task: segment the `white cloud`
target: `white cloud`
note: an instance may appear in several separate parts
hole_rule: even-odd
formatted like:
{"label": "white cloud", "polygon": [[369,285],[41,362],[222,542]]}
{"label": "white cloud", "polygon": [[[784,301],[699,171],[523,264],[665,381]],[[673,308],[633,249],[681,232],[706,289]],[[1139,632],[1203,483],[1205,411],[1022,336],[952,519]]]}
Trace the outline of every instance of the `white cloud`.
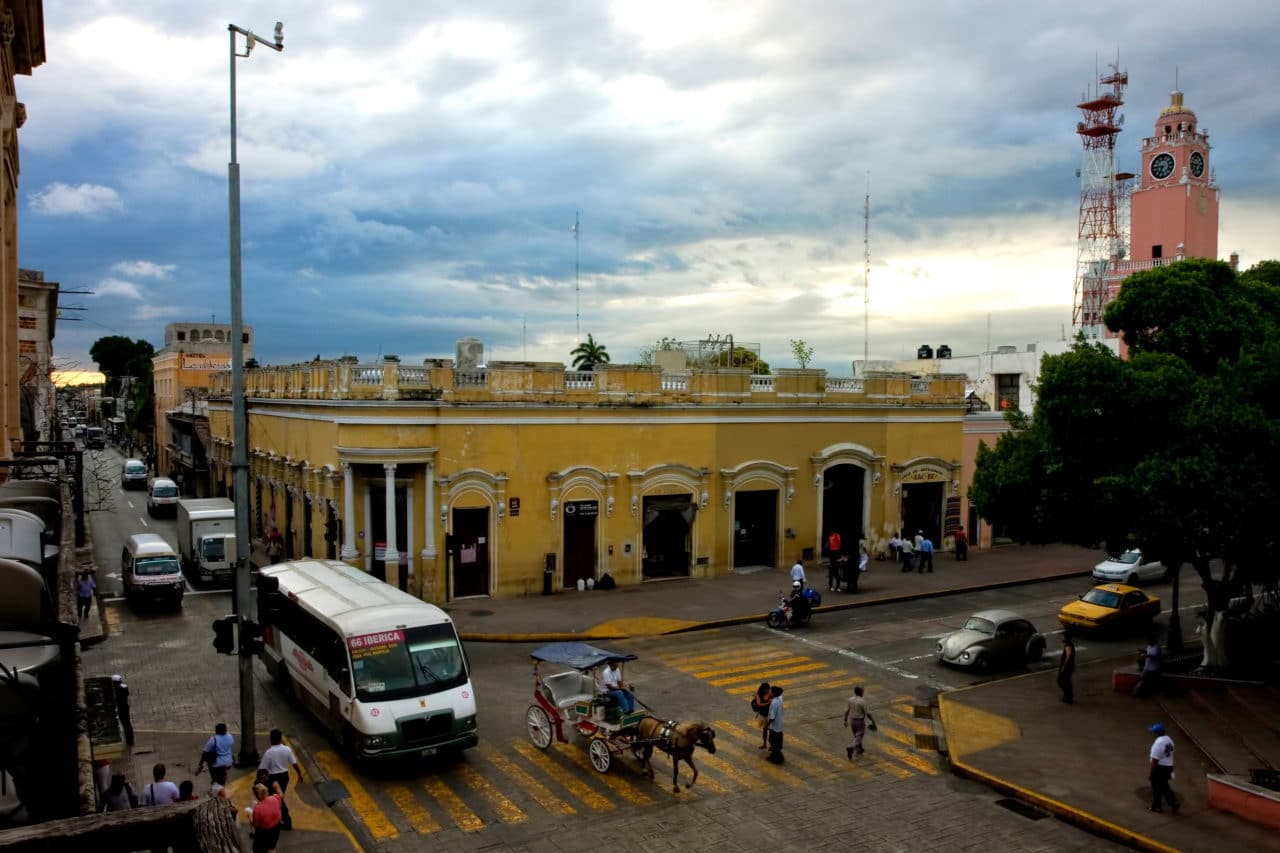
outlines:
{"label": "white cloud", "polygon": [[117,272],[129,277],[163,279],[167,278],[178,268],[173,264],[160,264],[143,260],[121,262],[114,265],[112,269]]}
{"label": "white cloud", "polygon": [[45,190],[29,195],[29,206],[36,213],[54,216],[92,216],[108,211],[124,211],[125,207],[116,190],[109,187],[92,184],[81,184],[73,186],[62,182],[55,182],[48,185]]}
{"label": "white cloud", "polygon": [[110,278],[101,280],[94,289],[95,295],[99,297],[110,296],[116,296],[136,300],[142,300],[144,296],[139,286],[133,283],[117,279]]}

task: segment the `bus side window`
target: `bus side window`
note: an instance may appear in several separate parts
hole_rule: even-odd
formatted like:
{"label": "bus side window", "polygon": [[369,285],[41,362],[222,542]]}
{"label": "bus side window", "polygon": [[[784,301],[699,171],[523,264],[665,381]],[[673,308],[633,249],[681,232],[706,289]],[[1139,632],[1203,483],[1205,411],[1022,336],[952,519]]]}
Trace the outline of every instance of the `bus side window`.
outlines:
{"label": "bus side window", "polygon": [[346,642],[341,638],[336,638],[325,657],[324,662],[327,673],[345,696],[351,696],[351,678],[347,655]]}

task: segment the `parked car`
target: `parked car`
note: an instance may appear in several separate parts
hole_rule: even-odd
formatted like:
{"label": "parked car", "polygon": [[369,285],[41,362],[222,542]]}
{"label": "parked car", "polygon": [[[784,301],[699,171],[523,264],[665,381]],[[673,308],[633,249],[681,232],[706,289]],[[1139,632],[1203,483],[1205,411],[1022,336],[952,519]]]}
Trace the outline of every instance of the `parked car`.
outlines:
{"label": "parked car", "polygon": [[179,490],[177,485],[171,478],[157,477],[150,481],[148,489],[147,512],[153,517],[163,514],[172,516],[176,514],[177,506],[179,499]]}
{"label": "parked car", "polygon": [[1160,561],[1145,561],[1142,549],[1130,549],[1115,557],[1109,556],[1093,568],[1092,577],[1103,582],[1117,582],[1132,586],[1140,582],[1167,578],[1169,571]]}
{"label": "parked car", "polygon": [[985,671],[998,664],[1017,665],[1039,660],[1043,655],[1047,642],[1030,621],[1011,611],[994,609],[972,614],[960,630],[952,632],[939,641],[936,648],[937,659],[941,663]]}
{"label": "parked car", "polygon": [[1136,627],[1148,628],[1152,620],[1161,612],[1160,599],[1134,587],[1122,584],[1104,584],[1096,586],[1080,596],[1078,600],[1069,603],[1060,610],[1057,618],[1063,627],[1084,632],[1104,630],[1121,630]]}

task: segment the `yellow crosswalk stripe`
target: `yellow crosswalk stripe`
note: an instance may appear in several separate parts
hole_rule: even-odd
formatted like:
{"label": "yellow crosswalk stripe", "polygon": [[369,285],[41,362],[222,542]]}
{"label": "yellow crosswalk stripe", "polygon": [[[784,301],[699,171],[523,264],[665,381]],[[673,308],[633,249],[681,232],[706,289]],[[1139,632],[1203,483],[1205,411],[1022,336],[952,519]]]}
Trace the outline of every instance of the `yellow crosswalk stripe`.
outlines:
{"label": "yellow crosswalk stripe", "polygon": [[449,815],[452,821],[461,829],[466,832],[477,832],[485,827],[484,821],[467,807],[461,798],[455,793],[440,779],[432,774],[424,778],[422,782],[424,788]]}
{"label": "yellow crosswalk stripe", "polygon": [[[803,759],[796,759],[793,754],[788,754],[789,736],[784,736],[784,753],[788,768],[798,770],[808,778],[815,778],[819,776],[829,774],[831,770],[823,770]],[[716,721],[715,725],[718,733],[726,733],[737,739],[754,746],[759,746],[755,738],[748,732],[727,721]],[[770,764],[764,758],[766,751],[756,750],[762,754],[760,759],[768,767],[776,768],[779,766]]]}
{"label": "yellow crosswalk stripe", "polygon": [[570,804],[557,797],[543,784],[498,752],[486,752],[484,757],[506,777],[510,779],[543,808],[549,812],[565,815],[575,814],[577,810]]}
{"label": "yellow crosswalk stripe", "polygon": [[330,750],[319,750],[314,755],[325,776],[342,782],[349,795],[349,804],[357,817],[375,839],[386,840],[398,838],[400,833],[386,814],[382,811],[362,785],[348,772],[345,764],[338,755]]}
{"label": "yellow crosswalk stripe", "polygon": [[[789,692],[801,690],[808,694],[831,689],[831,682],[840,681],[851,676],[848,672],[840,669],[819,669],[787,677],[773,677],[769,679],[771,684],[777,683],[782,686]],[[750,687],[749,683],[741,687]],[[841,696],[847,691],[841,690]],[[736,692],[740,688],[734,688]]]}
{"label": "yellow crosswalk stripe", "polygon": [[[722,642],[706,644],[684,644],[680,652],[659,655],[655,658],[665,664],[679,668],[683,666],[704,665],[710,662],[729,660],[741,660],[764,659],[792,654],[791,650],[785,650],[742,643],[726,644]],[[714,646],[717,650],[708,654],[692,655],[687,652],[700,646]]]}
{"label": "yellow crosswalk stripe", "polygon": [[[641,791],[625,780],[615,775],[619,772],[629,773],[635,761],[631,760],[625,762],[626,766],[624,771],[622,756],[613,755],[609,772],[601,774],[595,770],[585,750],[561,750],[560,755],[565,756],[581,768],[597,775],[595,777],[613,792],[634,805],[650,805],[655,802],[649,795]],[[629,749],[625,754],[630,757]]]}
{"label": "yellow crosswalk stripe", "polygon": [[473,767],[466,764],[458,764],[458,770],[465,784],[486,800],[503,823],[512,824],[524,823],[527,819],[525,812],[505,796]]}
{"label": "yellow crosswalk stripe", "polygon": [[431,834],[440,830],[441,826],[418,800],[412,790],[407,785],[394,784],[385,786],[385,791],[401,813],[407,818],[413,830],[420,834]]}
{"label": "yellow crosswalk stripe", "polygon": [[[596,811],[605,811],[615,808],[614,803],[596,792],[568,772],[548,756],[531,745],[520,740],[513,740],[513,747],[524,758],[537,767],[590,808]],[[570,744],[566,749],[581,748],[576,744]]]}
{"label": "yellow crosswalk stripe", "polygon": [[[829,669],[829,664],[821,662],[813,662],[808,664],[796,665],[773,670],[768,674],[771,685],[774,679],[778,679],[783,676],[792,675],[820,669]],[[713,686],[724,686],[746,682],[753,683],[760,681],[760,676],[757,674],[744,676],[734,676],[708,680],[707,683]]]}
{"label": "yellow crosswalk stripe", "polygon": [[744,661],[735,666],[708,670],[686,671],[689,675],[697,678],[704,679],[716,676],[739,673],[750,671],[758,671],[765,668],[776,666],[782,666],[813,661],[808,656],[792,656],[766,661]]}
{"label": "yellow crosswalk stripe", "polygon": [[[699,755],[695,760],[701,764],[700,768],[706,773],[706,768],[719,775],[732,780],[747,790],[759,792],[766,790],[770,787],[764,779],[757,775],[750,774],[739,770],[721,757],[719,751],[714,755]],[[700,775],[698,786],[702,785],[704,781]]]}
{"label": "yellow crosswalk stripe", "polygon": [[[728,793],[729,789],[717,781],[715,777],[707,772],[707,765],[704,760],[713,758],[709,753],[695,751],[694,762],[700,771],[695,787],[700,790],[705,789],[718,794]],[[654,784],[660,784],[660,790],[666,790],[666,781],[671,771],[670,756],[656,749],[651,759],[651,765],[654,771]],[[680,771],[683,783],[687,783],[692,774],[682,761]]]}
{"label": "yellow crosswalk stripe", "polygon": [[[754,768],[755,772],[786,786],[795,787],[802,784],[801,780],[766,760],[767,752],[755,748],[759,745],[753,742],[749,748],[739,748],[736,744],[723,744],[718,740],[717,744],[718,750],[715,758],[722,763],[727,763],[730,759],[726,757],[722,758],[720,753],[726,753],[734,758],[736,762],[744,764],[759,764]],[[751,750],[754,754],[748,753],[747,749]]]}
{"label": "yellow crosswalk stripe", "polygon": [[816,757],[840,772],[848,772],[861,778],[869,778],[873,775],[869,770],[857,763],[849,761],[844,751],[851,739],[846,733],[838,744],[839,756],[809,741],[795,736],[788,732],[785,736],[785,746],[795,746],[812,756]]}
{"label": "yellow crosswalk stripe", "polygon": [[[832,689],[840,687],[849,687],[866,682],[862,677],[853,676],[839,677],[828,683],[824,684],[823,689]],[[748,696],[755,693],[758,685],[745,684],[725,689],[727,693],[740,696]],[[791,679],[779,682],[789,690],[796,681]],[[813,676],[816,678],[825,677],[825,673]]]}
{"label": "yellow crosswalk stripe", "polygon": [[868,757],[874,752],[881,756],[894,760],[929,775],[939,775],[940,771],[930,760],[913,752],[900,748],[884,737],[888,733],[884,725],[877,721],[879,731],[867,733],[864,743]]}

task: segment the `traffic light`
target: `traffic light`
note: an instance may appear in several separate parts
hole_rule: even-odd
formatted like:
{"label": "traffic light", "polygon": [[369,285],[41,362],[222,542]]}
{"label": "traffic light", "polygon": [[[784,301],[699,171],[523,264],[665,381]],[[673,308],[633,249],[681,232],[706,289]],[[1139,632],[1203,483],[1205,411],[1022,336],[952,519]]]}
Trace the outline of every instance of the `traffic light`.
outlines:
{"label": "traffic light", "polygon": [[264,648],[263,625],[250,621],[244,623],[241,633],[241,652],[254,655],[261,654]]}
{"label": "traffic light", "polygon": [[213,620],[212,626],[214,631],[213,645],[218,654],[229,655],[235,654],[235,628],[236,618],[233,614]]}

